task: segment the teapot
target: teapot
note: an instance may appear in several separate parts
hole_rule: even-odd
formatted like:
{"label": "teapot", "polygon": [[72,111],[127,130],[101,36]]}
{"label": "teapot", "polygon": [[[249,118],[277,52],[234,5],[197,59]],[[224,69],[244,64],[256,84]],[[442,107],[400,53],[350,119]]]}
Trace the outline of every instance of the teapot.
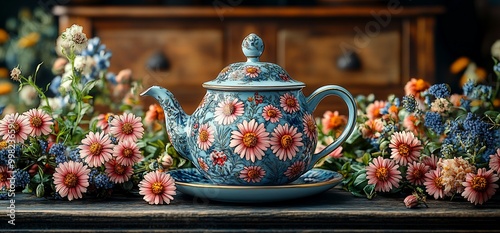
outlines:
{"label": "teapot", "polygon": [[[242,41],[242,50],[248,61],[231,64],[222,69],[215,80],[206,82],[202,85],[207,91],[201,102],[192,115],[186,114],[171,92],[159,86],[152,86],[140,95],[153,96],[164,110],[167,131],[171,143],[178,153],[190,161],[205,176],[215,184],[224,185],[278,185],[290,183],[312,168],[317,161],[329,154],[344,142],[354,129],[356,120],[356,103],[351,94],[345,89],[336,85],[323,86],[307,97],[302,93],[303,83],[292,79],[286,71],[276,64],[258,61],[264,49],[264,44],[261,38],[252,33]],[[318,136],[316,122],[312,114],[322,99],[329,95],[339,96],[348,106],[348,120],[345,129],[337,139],[319,152],[315,153]]]}

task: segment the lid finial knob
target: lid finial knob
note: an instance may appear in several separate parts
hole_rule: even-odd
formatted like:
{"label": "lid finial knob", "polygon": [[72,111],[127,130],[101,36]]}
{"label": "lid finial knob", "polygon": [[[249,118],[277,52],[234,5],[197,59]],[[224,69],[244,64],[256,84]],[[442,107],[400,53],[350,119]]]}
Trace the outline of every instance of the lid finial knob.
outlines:
{"label": "lid finial knob", "polygon": [[244,54],[247,58],[247,62],[258,62],[260,57],[263,52],[264,48],[264,44],[262,39],[254,33],[250,33],[247,37],[246,36],[242,43],[242,50]]}

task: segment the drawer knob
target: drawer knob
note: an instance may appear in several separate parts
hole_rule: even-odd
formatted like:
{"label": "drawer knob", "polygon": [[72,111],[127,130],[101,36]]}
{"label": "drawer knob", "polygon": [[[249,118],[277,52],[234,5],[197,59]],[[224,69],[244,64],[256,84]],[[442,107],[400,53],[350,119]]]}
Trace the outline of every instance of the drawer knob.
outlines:
{"label": "drawer knob", "polygon": [[348,71],[352,71],[359,70],[361,67],[361,62],[358,55],[353,51],[351,50],[344,53],[340,56],[337,59],[337,68],[341,70]]}
{"label": "drawer knob", "polygon": [[159,51],[157,52],[156,52],[147,60],[146,65],[147,69],[153,70],[156,71],[164,71],[169,69],[170,67],[170,63],[168,59],[164,54],[163,52]]}

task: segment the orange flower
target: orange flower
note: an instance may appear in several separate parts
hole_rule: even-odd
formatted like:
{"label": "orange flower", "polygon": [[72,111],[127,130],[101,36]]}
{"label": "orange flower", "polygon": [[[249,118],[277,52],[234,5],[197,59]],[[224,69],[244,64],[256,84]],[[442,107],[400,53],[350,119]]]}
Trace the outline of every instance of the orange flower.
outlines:
{"label": "orange flower", "polygon": [[413,95],[415,98],[420,99],[422,98],[420,94],[422,92],[426,90],[430,87],[430,84],[424,80],[422,79],[417,79],[413,78],[405,85],[404,90],[405,88],[405,95]]}
{"label": "orange flower", "polygon": [[40,38],[40,34],[36,33],[37,32],[33,32],[19,39],[18,43],[18,47],[21,48],[26,48],[31,47],[38,43],[38,42]]}
{"label": "orange flower", "polygon": [[452,74],[456,74],[462,71],[467,67],[470,62],[470,59],[466,57],[460,57],[454,61],[450,67],[450,71]]}
{"label": "orange flower", "polygon": [[4,29],[0,29],[0,44],[2,44],[8,41],[9,39],[9,35]]}
{"label": "orange flower", "polygon": [[3,95],[11,93],[11,92],[13,88],[11,83],[7,82],[2,82],[4,83],[0,83],[0,95]]}
{"label": "orange flower", "polygon": [[340,116],[338,111],[333,112],[329,111],[326,111],[323,116],[322,121],[323,128],[322,129],[323,133],[326,134],[333,130],[337,130],[342,128],[347,124],[347,120],[346,116],[342,115],[341,114]]}

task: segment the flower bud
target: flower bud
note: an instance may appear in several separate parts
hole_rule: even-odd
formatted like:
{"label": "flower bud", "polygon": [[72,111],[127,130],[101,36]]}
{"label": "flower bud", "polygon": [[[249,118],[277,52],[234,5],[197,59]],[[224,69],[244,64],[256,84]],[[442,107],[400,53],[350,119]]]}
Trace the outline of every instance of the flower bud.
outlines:
{"label": "flower bud", "polygon": [[36,196],[39,197],[43,197],[45,193],[45,188],[43,184],[44,183],[40,183],[36,188]]}
{"label": "flower bud", "polygon": [[405,206],[408,208],[412,208],[416,207],[419,203],[418,198],[414,195],[411,195],[407,196],[404,200]]}

